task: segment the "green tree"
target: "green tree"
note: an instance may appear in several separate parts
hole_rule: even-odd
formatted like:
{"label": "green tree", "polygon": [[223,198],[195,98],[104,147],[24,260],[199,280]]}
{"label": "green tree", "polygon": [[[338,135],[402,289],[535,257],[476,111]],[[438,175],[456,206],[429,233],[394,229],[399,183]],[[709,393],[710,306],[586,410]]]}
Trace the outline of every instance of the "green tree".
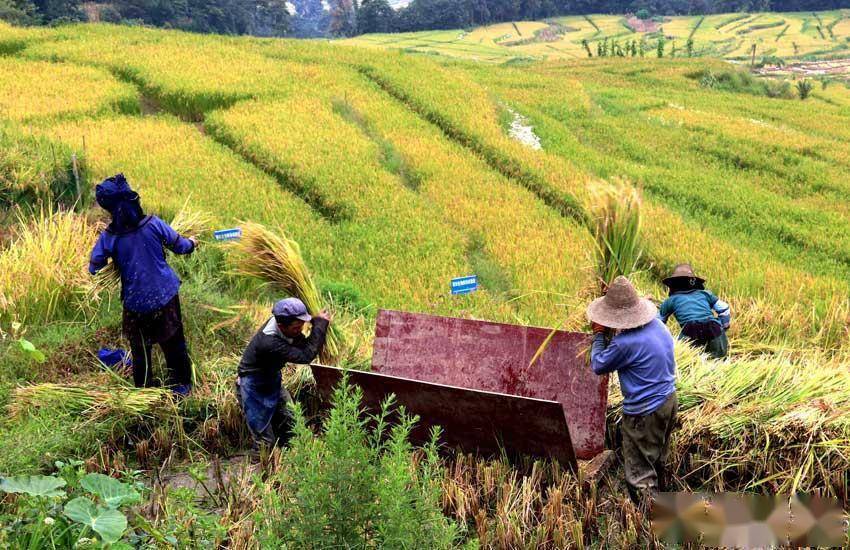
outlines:
{"label": "green tree", "polygon": [[386,0],[364,0],[357,12],[357,27],[358,33],[382,33],[391,32],[395,27],[395,12]]}
{"label": "green tree", "polygon": [[79,0],[33,0],[33,3],[37,9],[40,16],[45,22],[68,21],[78,21],[83,19],[83,15],[80,9],[80,4]]}
{"label": "green tree", "polygon": [[15,25],[27,25],[39,23],[38,13],[35,5],[31,2],[27,0],[0,0],[0,20],[4,20]]}
{"label": "green tree", "polygon": [[693,38],[688,38],[686,45],[687,56],[689,57],[693,57],[694,51],[694,42]]}
{"label": "green tree", "polygon": [[658,59],[659,58],[663,58],[664,54],[665,42],[665,38],[662,36],[658,39],[656,51]]}
{"label": "green tree", "polygon": [[651,18],[651,14],[646,8],[642,8],[637,11],[636,16],[639,19],[643,20],[647,20]]}

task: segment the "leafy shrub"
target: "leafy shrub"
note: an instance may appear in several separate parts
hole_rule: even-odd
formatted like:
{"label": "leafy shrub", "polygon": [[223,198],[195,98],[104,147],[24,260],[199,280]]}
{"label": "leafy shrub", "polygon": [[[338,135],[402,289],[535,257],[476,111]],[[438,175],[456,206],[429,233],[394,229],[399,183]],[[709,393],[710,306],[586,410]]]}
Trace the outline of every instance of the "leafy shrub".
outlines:
{"label": "leafy shrub", "polygon": [[811,93],[814,87],[812,81],[805,79],[797,82],[796,86],[797,94],[801,100],[806,100]]}
{"label": "leafy shrub", "polygon": [[789,82],[785,80],[767,79],[761,79],[744,70],[727,70],[718,72],[708,69],[690,75],[699,80],[701,87],[723,91],[738,93],[745,93],[773,98],[780,98],[789,99],[793,98]]}
{"label": "leafy shrub", "polygon": [[458,538],[460,528],[441,514],[438,478],[440,472],[435,433],[419,458],[408,441],[416,419],[400,411],[391,415],[398,420],[390,427],[390,418],[394,403],[392,398],[385,401],[379,414],[365,417],[361,408],[362,390],[350,386],[345,376],[332,395],[333,406],[320,437],[316,437],[307,427],[300,409],[295,407],[296,427],[290,449],[283,455],[278,473],[265,486],[264,506],[257,516],[262,547],[324,548],[329,547],[450,548]]}

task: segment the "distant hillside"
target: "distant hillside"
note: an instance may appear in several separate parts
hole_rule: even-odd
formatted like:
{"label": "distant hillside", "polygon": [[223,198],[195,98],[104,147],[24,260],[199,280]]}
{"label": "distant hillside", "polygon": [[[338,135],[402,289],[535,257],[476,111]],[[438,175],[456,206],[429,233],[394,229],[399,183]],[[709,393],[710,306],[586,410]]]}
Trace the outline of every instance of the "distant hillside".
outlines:
{"label": "distant hillside", "polygon": [[799,60],[850,57],[850,10],[785,13],[734,13],[703,16],[678,16],[656,17],[644,22],[632,16],[608,15],[593,15],[550,18],[540,21],[519,21],[483,26],[467,31],[460,29],[406,33],[365,35],[344,41],[348,44],[394,49],[492,62],[502,62],[520,59],[561,59],[599,57],[606,48],[616,55],[619,47],[626,55],[637,54],[656,56],[659,41],[663,41],[664,55],[676,57],[720,57],[730,59],[751,59],[754,47],[757,60],[776,58]]}

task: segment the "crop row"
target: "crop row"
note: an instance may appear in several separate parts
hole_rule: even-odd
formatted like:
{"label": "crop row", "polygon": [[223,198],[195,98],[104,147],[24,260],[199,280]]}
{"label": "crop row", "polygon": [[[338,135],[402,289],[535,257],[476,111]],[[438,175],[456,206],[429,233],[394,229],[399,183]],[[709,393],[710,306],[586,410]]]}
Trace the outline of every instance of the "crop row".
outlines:
{"label": "crop row", "polygon": [[50,117],[87,116],[110,110],[129,112],[138,112],[138,95],[134,88],[116,80],[109,74],[97,69],[62,63],[37,62],[5,57],[0,58],[0,117],[22,123],[38,118]]}

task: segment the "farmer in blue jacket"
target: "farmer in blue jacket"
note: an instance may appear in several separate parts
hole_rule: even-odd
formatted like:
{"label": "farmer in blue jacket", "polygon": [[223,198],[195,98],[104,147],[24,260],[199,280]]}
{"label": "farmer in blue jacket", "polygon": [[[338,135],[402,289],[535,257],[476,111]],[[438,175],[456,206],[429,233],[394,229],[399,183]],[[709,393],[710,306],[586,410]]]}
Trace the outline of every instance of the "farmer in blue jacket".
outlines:
{"label": "farmer in blue jacket", "polygon": [[623,397],[622,444],[625,478],[632,498],[638,501],[656,491],[664,491],[666,483],[666,463],[677,410],[675,383],[674,341],[667,327],[659,320],[656,307],[650,300],[640,298],[629,280],[619,276],[608,288],[606,295],[590,304],[587,311],[594,333],[591,351],[591,368],[600,375],[617,371]]}
{"label": "farmer in blue jacket", "polygon": [[123,331],[130,343],[133,361],[133,377],[136,388],[154,386],[151,365],[152,344],[159,344],[165,357],[168,373],[168,384],[177,394],[186,395],[191,389],[191,364],[185,339],[178,293],[181,281],[165,260],[165,247],[177,254],[191,254],[197,246],[197,239],[182,237],[164,221],[155,216],[146,216],[141,207],[138,194],[131,189],[122,173],[107,179],[96,187],[96,199],[99,205],[111,214],[112,221],[100,236],[91,253],[89,271],[94,274],[106,266],[110,257],[120,273],[123,307]]}
{"label": "farmer in blue jacket", "polygon": [[730,325],[731,317],[730,306],[704,287],[705,280],[697,276],[689,264],[681,264],[676,267],[671,275],[662,281],[669,289],[669,297],[661,304],[659,314],[662,321],[665,323],[674,315],[682,330],[680,337],[703,349],[716,359],[724,359],[728,354],[729,345],[726,333]]}

